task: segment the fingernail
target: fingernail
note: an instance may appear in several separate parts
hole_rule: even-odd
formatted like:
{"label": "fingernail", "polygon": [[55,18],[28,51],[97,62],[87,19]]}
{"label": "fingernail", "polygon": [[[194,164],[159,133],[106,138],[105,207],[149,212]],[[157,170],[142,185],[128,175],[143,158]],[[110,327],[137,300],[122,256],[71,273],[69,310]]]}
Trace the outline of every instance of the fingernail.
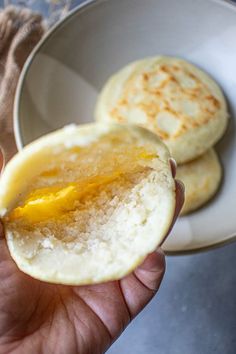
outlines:
{"label": "fingernail", "polygon": [[165,254],[162,248],[160,247],[159,247],[156,249],[156,253],[164,257],[165,255]]}
{"label": "fingernail", "polygon": [[156,251],[157,256],[158,254],[159,262],[159,266],[164,264],[164,268],[165,266],[165,254],[162,248],[160,247],[158,247]]}
{"label": "fingernail", "polygon": [[161,251],[159,247],[157,250],[149,254],[144,261],[137,269],[145,271],[154,272],[159,271],[159,270],[164,268],[165,266],[165,256],[162,250]]}
{"label": "fingernail", "polygon": [[169,162],[172,174],[172,177],[175,178],[177,169],[177,165],[176,161],[172,158],[169,158]]}
{"label": "fingernail", "polygon": [[181,180],[177,179],[176,180],[176,181],[179,185],[183,193],[185,192],[185,186],[183,182]]}
{"label": "fingernail", "polygon": [[170,159],[169,157],[169,162],[171,162],[175,167],[176,168],[177,168],[177,164],[176,160],[172,157]]}
{"label": "fingernail", "polygon": [[4,230],[3,225],[0,219],[0,240],[4,238]]}

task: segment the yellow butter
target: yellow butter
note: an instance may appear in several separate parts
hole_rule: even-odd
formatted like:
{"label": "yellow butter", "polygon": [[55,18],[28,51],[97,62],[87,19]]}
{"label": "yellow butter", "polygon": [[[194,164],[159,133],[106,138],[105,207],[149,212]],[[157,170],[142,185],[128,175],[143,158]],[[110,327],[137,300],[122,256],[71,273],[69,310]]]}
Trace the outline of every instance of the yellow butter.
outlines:
{"label": "yellow butter", "polygon": [[109,176],[98,176],[87,179],[83,181],[70,183],[63,187],[55,186],[38,189],[29,194],[23,205],[16,208],[9,214],[8,219],[11,221],[21,218],[27,219],[28,222],[34,223],[46,220],[52,218],[60,218],[65,214],[75,209],[75,202],[80,200],[86,195],[93,193],[98,187],[112,182],[119,177],[120,173],[117,172]]}
{"label": "yellow butter", "polygon": [[[79,147],[73,147],[67,153],[78,153],[77,163],[84,165],[83,174],[77,181],[69,183],[65,183],[37,189],[28,194],[22,204],[11,211],[6,218],[10,221],[14,221],[18,219],[23,219],[29,223],[35,223],[51,219],[55,219],[59,220],[69,212],[74,210],[78,207],[78,203],[85,197],[91,196],[97,193],[99,187],[104,186],[127,174],[140,171],[140,166],[139,162],[142,160],[149,160],[158,157],[156,153],[148,151],[142,147],[134,146],[130,146],[126,152],[122,143],[119,147],[120,139],[116,138],[118,150],[113,157],[113,151],[106,147],[105,152],[97,166],[94,166],[95,175],[86,175],[89,171],[88,167],[79,155],[84,152],[88,154],[84,159],[95,157],[98,150],[103,146],[100,142],[100,147],[92,146],[92,150],[83,149]],[[38,176],[45,178],[57,177],[60,173],[60,167],[55,167],[44,171]],[[109,172],[102,172],[106,166],[110,166]],[[65,156],[66,162],[69,156]]]}

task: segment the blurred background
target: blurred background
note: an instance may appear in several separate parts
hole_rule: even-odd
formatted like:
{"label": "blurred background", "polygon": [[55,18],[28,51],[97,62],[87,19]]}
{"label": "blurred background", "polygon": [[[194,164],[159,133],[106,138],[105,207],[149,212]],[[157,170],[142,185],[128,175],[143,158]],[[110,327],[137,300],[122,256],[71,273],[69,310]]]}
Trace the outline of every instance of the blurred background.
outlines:
{"label": "blurred background", "polygon": [[0,0],[0,6],[2,7],[10,5],[15,5],[24,7],[28,7],[34,10],[35,11],[42,13],[47,20],[50,26],[51,25],[53,24],[57,21],[65,16],[70,9],[72,9],[81,3],[85,1],[83,0]]}

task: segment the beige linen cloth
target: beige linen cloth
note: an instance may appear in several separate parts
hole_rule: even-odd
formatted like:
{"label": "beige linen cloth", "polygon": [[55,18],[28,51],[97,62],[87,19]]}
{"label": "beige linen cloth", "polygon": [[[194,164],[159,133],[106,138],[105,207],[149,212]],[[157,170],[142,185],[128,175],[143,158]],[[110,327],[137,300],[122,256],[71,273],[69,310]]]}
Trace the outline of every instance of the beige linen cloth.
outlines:
{"label": "beige linen cloth", "polygon": [[[5,156],[5,161],[7,161],[13,156],[16,151],[16,147],[13,132],[13,108],[15,91],[21,70],[29,54],[40,39],[44,33],[45,29],[42,18],[41,16],[32,12],[28,9],[19,9],[12,6],[0,11],[0,146]],[[3,164],[3,156],[0,150],[0,171]]]}

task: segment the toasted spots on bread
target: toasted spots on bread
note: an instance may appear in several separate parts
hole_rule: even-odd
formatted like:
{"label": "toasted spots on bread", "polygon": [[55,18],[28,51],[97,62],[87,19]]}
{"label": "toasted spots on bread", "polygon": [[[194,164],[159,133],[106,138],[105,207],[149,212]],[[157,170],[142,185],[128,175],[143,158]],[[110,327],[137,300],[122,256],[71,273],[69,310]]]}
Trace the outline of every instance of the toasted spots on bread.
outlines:
{"label": "toasted spots on bread", "polygon": [[174,158],[180,163],[191,160],[200,155],[215,143],[222,135],[226,127],[228,115],[225,99],[219,87],[209,76],[199,69],[186,61],[177,58],[165,57],[157,57],[144,59],[130,64],[114,75],[105,85],[98,100],[95,115],[97,120],[104,121],[113,121],[121,123],[130,122],[140,125],[156,133],[168,146]]}

